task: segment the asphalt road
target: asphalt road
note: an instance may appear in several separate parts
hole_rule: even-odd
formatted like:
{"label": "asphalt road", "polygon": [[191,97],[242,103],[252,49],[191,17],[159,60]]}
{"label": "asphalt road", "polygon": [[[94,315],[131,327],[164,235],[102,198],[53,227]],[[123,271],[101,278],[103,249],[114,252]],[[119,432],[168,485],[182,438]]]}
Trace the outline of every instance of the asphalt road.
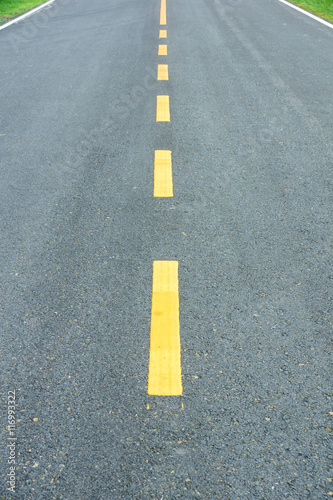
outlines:
{"label": "asphalt road", "polygon": [[[0,32],[1,311],[1,457],[0,498],[88,500],[153,499],[326,499],[332,491],[332,373],[329,363],[332,327],[332,148],[333,30],[274,0],[167,0],[167,40],[159,39],[160,0],[56,0],[52,6]],[[147,396],[153,261],[157,260],[179,261],[180,325],[183,395],[179,397]],[[153,198],[154,150],[172,150],[173,198]],[[8,447],[7,410],[8,391],[15,391],[15,447]],[[171,122],[156,123],[156,95],[170,95]],[[7,491],[10,449],[15,456],[15,493]],[[169,81],[156,81],[157,63],[168,63]],[[158,43],[168,44],[168,56],[157,56]]]}

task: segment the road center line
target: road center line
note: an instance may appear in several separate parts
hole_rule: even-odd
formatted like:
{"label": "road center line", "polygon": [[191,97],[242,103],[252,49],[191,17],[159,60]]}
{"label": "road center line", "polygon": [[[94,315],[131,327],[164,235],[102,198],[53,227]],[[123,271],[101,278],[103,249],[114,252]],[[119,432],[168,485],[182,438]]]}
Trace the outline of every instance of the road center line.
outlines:
{"label": "road center line", "polygon": [[153,286],[151,320],[150,351],[148,385],[148,394],[159,396],[178,396],[182,395],[181,367],[181,354],[180,335],[179,316],[178,261],[155,261],[153,264]]}
{"label": "road center line", "polygon": [[158,55],[161,56],[167,56],[167,45],[163,44],[160,44],[158,48]]}
{"label": "road center line", "polygon": [[155,150],[154,167],[154,197],[173,197],[173,187],[172,170],[171,151],[165,150]]}
{"label": "road center line", "polygon": [[160,30],[159,33],[159,38],[167,38],[167,30]]}
{"label": "road center line", "polygon": [[170,115],[169,100],[169,96],[165,95],[159,95],[161,96],[157,96],[156,118],[157,123],[158,122],[170,122]]}
{"label": "road center line", "polygon": [[166,0],[161,0],[160,15],[160,25],[165,25],[167,24],[166,17]]}
{"label": "road center line", "polygon": [[158,64],[157,80],[169,80],[168,71],[168,65],[166,64]]}

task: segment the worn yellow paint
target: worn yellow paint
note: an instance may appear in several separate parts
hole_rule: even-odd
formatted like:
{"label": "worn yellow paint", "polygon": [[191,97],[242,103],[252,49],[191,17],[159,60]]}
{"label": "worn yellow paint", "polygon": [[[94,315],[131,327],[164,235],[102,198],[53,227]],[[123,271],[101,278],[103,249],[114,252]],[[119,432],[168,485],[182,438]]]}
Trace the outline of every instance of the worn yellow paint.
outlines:
{"label": "worn yellow paint", "polygon": [[173,189],[172,170],[171,151],[165,150],[155,150],[154,169],[154,197],[173,197]]}
{"label": "worn yellow paint", "polygon": [[159,33],[159,38],[167,38],[167,30],[160,30]]}
{"label": "worn yellow paint", "polygon": [[158,80],[169,80],[168,71],[168,65],[166,64],[158,64],[157,79]]}
{"label": "worn yellow paint", "polygon": [[182,395],[181,367],[181,347],[180,343],[179,310],[178,271],[178,261],[155,261],[153,264],[153,287],[151,321],[150,352],[149,364],[148,391],[148,395],[165,396],[178,396]]}
{"label": "worn yellow paint", "polygon": [[165,25],[167,24],[166,17],[166,0],[161,0],[160,13],[160,25]]}
{"label": "worn yellow paint", "polygon": [[161,56],[167,56],[167,45],[163,44],[160,44],[158,48],[158,55]]}
{"label": "worn yellow paint", "polygon": [[163,95],[159,96],[157,96],[156,117],[156,121],[159,122],[165,122],[165,121],[169,122],[170,120],[169,96]]}

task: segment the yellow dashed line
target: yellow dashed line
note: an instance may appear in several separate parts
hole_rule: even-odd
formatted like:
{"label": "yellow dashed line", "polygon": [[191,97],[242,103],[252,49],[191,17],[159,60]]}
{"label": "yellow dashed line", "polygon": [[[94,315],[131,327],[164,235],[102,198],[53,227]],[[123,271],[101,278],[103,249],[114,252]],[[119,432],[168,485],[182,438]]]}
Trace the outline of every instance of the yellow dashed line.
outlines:
{"label": "yellow dashed line", "polygon": [[161,95],[163,96],[157,96],[156,118],[157,123],[158,122],[165,122],[165,121],[169,122],[170,120],[169,96]]}
{"label": "yellow dashed line", "polygon": [[166,0],[161,0],[160,15],[160,25],[165,25],[167,24],[166,17]]}
{"label": "yellow dashed line", "polygon": [[160,64],[158,65],[157,80],[169,80],[168,71],[168,65],[164,64]]}
{"label": "yellow dashed line", "polygon": [[160,30],[159,33],[159,38],[167,38],[167,30]]}
{"label": "yellow dashed line", "polygon": [[178,261],[155,261],[153,264],[153,287],[151,321],[150,352],[148,384],[148,394],[159,396],[182,396],[181,366],[181,355],[179,317],[178,265]]}
{"label": "yellow dashed line", "polygon": [[154,169],[154,197],[173,197],[173,187],[172,170],[171,151],[163,150],[155,150]]}
{"label": "yellow dashed line", "polygon": [[167,45],[159,45],[158,50],[158,55],[161,56],[167,56]]}

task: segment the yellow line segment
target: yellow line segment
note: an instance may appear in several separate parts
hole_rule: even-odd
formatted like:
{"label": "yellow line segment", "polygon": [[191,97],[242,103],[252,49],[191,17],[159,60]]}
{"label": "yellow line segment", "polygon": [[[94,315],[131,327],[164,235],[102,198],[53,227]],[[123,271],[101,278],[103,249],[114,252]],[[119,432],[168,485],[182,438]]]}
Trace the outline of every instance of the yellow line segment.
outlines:
{"label": "yellow line segment", "polygon": [[159,33],[159,38],[167,38],[167,30],[160,30]]}
{"label": "yellow line segment", "polygon": [[166,64],[158,64],[157,80],[169,80],[168,71],[168,65]]}
{"label": "yellow line segment", "polygon": [[167,24],[166,17],[166,0],[161,0],[160,15],[160,25],[165,25]]}
{"label": "yellow line segment", "polygon": [[159,396],[178,396],[182,395],[181,367],[181,353],[179,323],[179,302],[178,279],[178,261],[155,261],[153,264],[153,287],[151,321],[150,352],[148,384],[148,394]]}
{"label": "yellow line segment", "polygon": [[156,118],[157,123],[158,122],[166,122],[164,121],[170,122],[170,115],[169,100],[169,96],[161,95],[163,96],[157,96]]}
{"label": "yellow line segment", "polygon": [[160,44],[158,48],[158,55],[161,56],[165,56],[163,55],[167,56],[167,45]]}
{"label": "yellow line segment", "polygon": [[155,150],[154,169],[154,197],[173,197],[173,187],[172,170],[171,151],[165,150]]}

